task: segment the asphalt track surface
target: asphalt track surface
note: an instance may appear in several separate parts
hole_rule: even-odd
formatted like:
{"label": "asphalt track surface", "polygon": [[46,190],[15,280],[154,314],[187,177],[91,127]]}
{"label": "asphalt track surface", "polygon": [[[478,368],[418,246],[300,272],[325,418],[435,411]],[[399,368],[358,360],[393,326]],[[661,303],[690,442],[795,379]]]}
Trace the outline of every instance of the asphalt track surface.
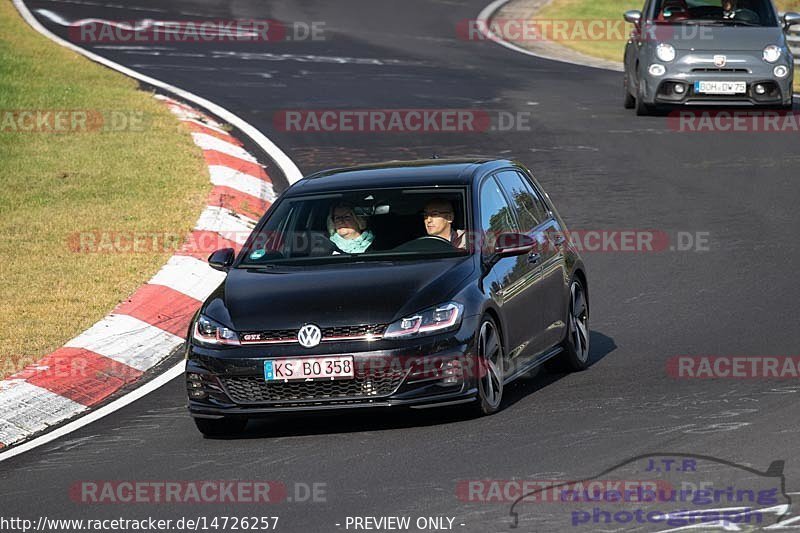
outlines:
{"label": "asphalt track surface", "polygon": [[[798,380],[675,380],[666,375],[666,361],[677,354],[796,355],[800,333],[797,312],[800,290],[795,271],[800,256],[797,179],[800,162],[796,133],[681,133],[669,131],[666,117],[638,118],[621,106],[621,74],[528,57],[491,43],[460,40],[455,29],[458,22],[476,17],[487,1],[270,1],[134,0],[115,7],[96,1],[29,1],[30,10],[49,9],[69,21],[90,16],[114,20],[271,18],[286,21],[325,21],[325,42],[156,45],[164,49],[128,49],[88,46],[101,55],[221,104],[257,127],[293,158],[303,172],[359,162],[479,154],[517,158],[531,168],[555,202],[571,229],[651,229],[708,233],[710,252],[584,253],[590,277],[593,367],[576,375],[541,373],[507,388],[505,410],[494,416],[474,420],[455,410],[284,417],[252,424],[242,439],[203,440],[185,411],[183,382],[179,379],[121,410],[66,437],[0,464],[0,498],[3,516],[77,518],[279,515],[279,531],[340,531],[347,515],[451,516],[460,531],[507,531],[509,527],[509,505],[461,502],[454,492],[459,479],[588,478],[632,456],[666,451],[706,454],[765,470],[772,460],[785,460],[786,491],[800,491]],[[236,479],[326,484],[326,502],[286,502],[256,509],[247,505],[83,505],[70,500],[68,487],[81,480],[230,480]],[[279,109],[462,108],[531,113],[530,131],[413,134],[281,132],[272,119]],[[521,531],[569,531],[567,512],[542,523],[530,507],[521,515]],[[66,36],[65,28],[38,16],[54,32]]]}

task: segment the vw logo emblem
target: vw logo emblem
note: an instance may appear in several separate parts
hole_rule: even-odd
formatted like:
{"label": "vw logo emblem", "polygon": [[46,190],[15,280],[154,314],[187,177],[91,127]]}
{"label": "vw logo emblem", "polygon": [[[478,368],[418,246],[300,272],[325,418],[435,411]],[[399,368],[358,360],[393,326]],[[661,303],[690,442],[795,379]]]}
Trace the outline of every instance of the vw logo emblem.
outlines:
{"label": "vw logo emblem", "polygon": [[724,55],[714,55],[714,65],[717,67],[723,67],[726,65],[727,61],[727,57]]}
{"label": "vw logo emblem", "polygon": [[307,324],[300,329],[297,337],[300,344],[304,347],[309,348],[317,346],[321,341],[321,331],[319,327],[313,324]]}

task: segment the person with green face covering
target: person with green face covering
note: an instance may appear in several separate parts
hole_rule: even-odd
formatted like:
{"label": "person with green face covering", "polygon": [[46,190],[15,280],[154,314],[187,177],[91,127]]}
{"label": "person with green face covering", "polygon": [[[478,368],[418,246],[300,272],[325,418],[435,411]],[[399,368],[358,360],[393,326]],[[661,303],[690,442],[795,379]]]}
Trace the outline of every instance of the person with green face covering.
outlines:
{"label": "person with green face covering", "polygon": [[353,206],[345,203],[340,203],[332,207],[328,222],[328,227],[330,235],[330,240],[341,250],[346,253],[358,254],[366,251],[372,243],[374,239],[373,233],[367,229],[367,223],[364,218],[357,215]]}

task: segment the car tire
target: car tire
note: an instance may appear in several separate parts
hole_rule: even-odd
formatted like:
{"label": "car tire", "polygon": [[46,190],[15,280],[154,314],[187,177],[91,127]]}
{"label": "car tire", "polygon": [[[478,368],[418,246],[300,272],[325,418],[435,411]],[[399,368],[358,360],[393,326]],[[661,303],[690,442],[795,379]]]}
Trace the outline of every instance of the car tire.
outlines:
{"label": "car tire", "polygon": [[651,114],[652,110],[650,106],[644,102],[641,82],[637,91],[637,96],[635,99],[635,107],[637,116],[647,116]]}
{"label": "car tire", "polygon": [[567,326],[566,336],[561,345],[562,351],[555,357],[547,362],[547,368],[552,371],[581,371],[587,368],[590,360],[589,343],[590,338],[589,321],[589,309],[585,289],[581,281],[575,277],[570,284],[568,309],[566,322]]}
{"label": "car tire", "polygon": [[243,431],[247,423],[247,419],[239,417],[227,417],[220,419],[213,419],[193,418],[197,428],[204,436],[211,437],[220,437],[237,435]]}
{"label": "car tire", "polygon": [[504,370],[505,366],[504,353],[500,331],[492,318],[488,315],[483,317],[477,333],[475,366],[477,378],[477,402],[473,406],[475,415],[480,416],[489,415],[498,411],[502,402]]}
{"label": "car tire", "polygon": [[629,88],[628,79],[626,75],[623,82],[624,98],[623,104],[625,109],[633,109],[636,104],[636,99],[630,92]]}

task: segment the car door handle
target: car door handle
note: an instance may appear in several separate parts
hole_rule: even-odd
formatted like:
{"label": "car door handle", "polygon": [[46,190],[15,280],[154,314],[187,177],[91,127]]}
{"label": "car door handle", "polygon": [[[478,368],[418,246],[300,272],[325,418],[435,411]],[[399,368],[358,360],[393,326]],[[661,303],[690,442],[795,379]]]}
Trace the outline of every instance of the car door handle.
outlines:
{"label": "car door handle", "polygon": [[536,264],[540,261],[541,257],[540,253],[533,252],[528,255],[528,263],[531,264]]}

